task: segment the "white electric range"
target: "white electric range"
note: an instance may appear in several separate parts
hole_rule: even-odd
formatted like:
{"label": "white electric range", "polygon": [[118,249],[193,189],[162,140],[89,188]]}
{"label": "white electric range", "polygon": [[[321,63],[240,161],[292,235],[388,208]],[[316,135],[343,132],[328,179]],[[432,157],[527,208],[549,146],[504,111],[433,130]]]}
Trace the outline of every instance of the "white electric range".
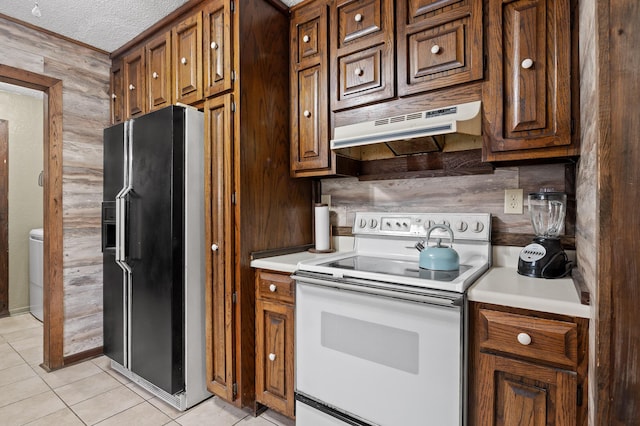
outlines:
{"label": "white electric range", "polygon": [[[466,289],[491,266],[491,215],[480,213],[409,213],[357,212],[353,226],[354,250],[299,263],[293,277],[296,281],[296,418],[297,426],[342,425],[462,425],[465,420],[466,356],[465,319]],[[459,253],[460,269],[453,271],[434,271],[420,268],[417,243],[425,239],[430,225],[445,223],[453,230],[454,240],[452,247]],[[438,238],[448,245],[449,235],[446,231],[434,230],[425,246],[432,246]]]}

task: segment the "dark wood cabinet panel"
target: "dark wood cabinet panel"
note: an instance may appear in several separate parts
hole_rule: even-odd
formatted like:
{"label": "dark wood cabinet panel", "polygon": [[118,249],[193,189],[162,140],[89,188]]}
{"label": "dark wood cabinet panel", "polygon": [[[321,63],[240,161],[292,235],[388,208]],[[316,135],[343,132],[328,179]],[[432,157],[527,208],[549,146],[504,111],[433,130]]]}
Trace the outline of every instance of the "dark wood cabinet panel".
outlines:
{"label": "dark wood cabinet panel", "polygon": [[203,44],[204,62],[204,95],[207,97],[231,90],[233,82],[232,73],[233,50],[231,8],[231,2],[224,0],[216,0],[210,2],[205,8],[203,12],[204,30]]}
{"label": "dark wood cabinet panel", "polygon": [[396,94],[395,85],[394,2],[389,0],[346,0],[334,2],[331,7],[330,42],[331,67],[330,90],[331,109],[335,111],[393,98]]}
{"label": "dark wood cabinet panel", "polygon": [[174,75],[174,101],[189,104],[197,101],[203,98],[202,45],[202,12],[199,12],[185,19],[179,23],[173,28],[172,32]]}
{"label": "dark wood cabinet panel", "polygon": [[125,93],[125,120],[144,114],[146,110],[145,70],[145,59],[144,48],[142,47],[127,55],[123,60]]}
{"label": "dark wood cabinet panel", "polygon": [[404,96],[477,80],[483,78],[483,55],[482,0],[432,1],[402,0],[398,4],[397,35],[398,71],[397,75],[399,96]]}
{"label": "dark wood cabinet panel", "polygon": [[294,377],[294,316],[293,293],[296,283],[286,274],[258,270],[256,279],[256,400],[261,403],[293,419],[295,402],[294,393],[295,388]]}
{"label": "dark wood cabinet panel", "polygon": [[231,401],[236,397],[235,382],[235,352],[233,328],[233,301],[235,289],[234,275],[234,218],[232,201],[233,185],[232,149],[233,145],[233,98],[230,94],[208,100],[205,104],[205,215],[205,245],[207,249],[205,253],[206,295],[206,309],[207,387],[213,393]]}
{"label": "dark wood cabinet panel", "polygon": [[167,32],[158,36],[147,43],[145,48],[147,69],[146,76],[148,104],[148,111],[152,111],[158,109],[171,105],[171,86],[171,33]]}
{"label": "dark wood cabinet panel", "polygon": [[469,425],[578,425],[586,424],[587,406],[586,392],[588,355],[588,320],[560,315],[487,304],[471,302],[470,306],[469,335]]}
{"label": "dark wood cabinet panel", "polygon": [[125,100],[124,91],[124,75],[121,59],[113,61],[110,73],[111,101],[111,123],[114,124],[124,121],[124,105]]}
{"label": "dark wood cabinet panel", "polygon": [[486,123],[484,131],[484,160],[493,161],[574,156],[578,154],[577,139],[572,137],[572,56],[570,0],[520,0],[504,3],[498,0],[490,0],[488,4],[488,78],[483,95]]}

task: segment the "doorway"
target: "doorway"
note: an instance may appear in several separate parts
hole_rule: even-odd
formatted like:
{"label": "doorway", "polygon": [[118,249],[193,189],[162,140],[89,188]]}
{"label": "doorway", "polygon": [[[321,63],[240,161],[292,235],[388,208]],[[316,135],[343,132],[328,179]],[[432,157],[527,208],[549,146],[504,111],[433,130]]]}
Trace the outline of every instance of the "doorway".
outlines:
{"label": "doorway", "polygon": [[63,287],[62,194],[62,80],[0,64],[0,81],[14,85],[42,91],[45,97],[44,105],[43,176],[43,225],[45,234],[43,268],[43,368],[50,370],[61,368],[64,364],[63,349],[63,328],[64,324],[63,307]]}

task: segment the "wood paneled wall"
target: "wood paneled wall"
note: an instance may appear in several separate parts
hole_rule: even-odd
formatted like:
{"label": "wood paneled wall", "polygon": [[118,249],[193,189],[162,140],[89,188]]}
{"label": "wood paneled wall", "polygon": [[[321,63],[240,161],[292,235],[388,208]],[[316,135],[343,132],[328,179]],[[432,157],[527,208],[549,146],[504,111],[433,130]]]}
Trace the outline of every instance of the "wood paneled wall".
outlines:
{"label": "wood paneled wall", "polygon": [[109,123],[109,79],[110,59],[107,55],[46,34],[0,17],[0,63],[62,80],[63,87],[63,220],[64,340],[63,352],[65,357],[81,353],[102,346],[102,258],[100,250],[100,205],[102,198],[102,131]]}
{"label": "wood paneled wall", "polygon": [[[546,165],[497,168],[493,174],[372,181],[360,181],[356,178],[322,179],[322,195],[331,195],[331,222],[333,226],[352,226],[356,211],[399,211],[403,210],[413,212],[481,212],[493,214],[492,231],[496,233],[509,234],[534,234],[527,211],[527,194],[545,188],[552,188],[573,193],[572,185],[567,183],[566,170],[567,166],[563,164],[550,164]],[[523,188],[524,196],[524,209],[522,215],[504,214],[504,189]],[[575,216],[569,215],[565,224],[566,234],[573,235]]]}

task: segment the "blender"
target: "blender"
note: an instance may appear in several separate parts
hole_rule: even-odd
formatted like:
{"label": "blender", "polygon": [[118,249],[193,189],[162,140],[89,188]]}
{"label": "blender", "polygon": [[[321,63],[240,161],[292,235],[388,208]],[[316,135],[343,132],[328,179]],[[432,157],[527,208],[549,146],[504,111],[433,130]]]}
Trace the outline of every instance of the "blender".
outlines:
{"label": "blender", "polygon": [[529,212],[535,236],[532,243],[523,248],[519,257],[517,272],[522,275],[538,278],[560,278],[570,274],[571,264],[561,245],[559,235],[563,228],[566,209],[566,194],[559,192],[538,192],[529,194],[528,198]]}

